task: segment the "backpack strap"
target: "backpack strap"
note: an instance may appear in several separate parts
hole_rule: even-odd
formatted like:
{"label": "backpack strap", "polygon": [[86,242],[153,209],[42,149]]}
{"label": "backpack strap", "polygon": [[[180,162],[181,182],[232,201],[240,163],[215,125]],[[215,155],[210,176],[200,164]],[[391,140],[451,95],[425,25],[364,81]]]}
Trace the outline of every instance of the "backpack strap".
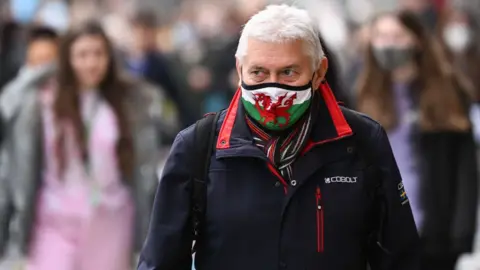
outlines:
{"label": "backpack strap", "polygon": [[[198,242],[206,209],[208,175],[211,156],[213,152],[214,142],[216,134],[216,128],[220,113],[212,113],[206,115],[195,124],[194,131],[194,143],[192,166],[192,215],[194,240]],[[192,253],[195,252],[196,243],[192,249]]]}

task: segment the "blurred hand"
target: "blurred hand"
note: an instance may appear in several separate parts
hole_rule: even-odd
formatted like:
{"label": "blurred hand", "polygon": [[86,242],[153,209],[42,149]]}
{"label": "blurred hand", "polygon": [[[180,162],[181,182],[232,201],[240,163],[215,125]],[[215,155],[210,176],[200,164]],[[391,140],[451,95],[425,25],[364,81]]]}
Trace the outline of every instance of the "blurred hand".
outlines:
{"label": "blurred hand", "polygon": [[191,69],[188,75],[188,82],[193,91],[200,92],[207,90],[207,87],[211,85],[211,72],[206,67],[198,66]]}

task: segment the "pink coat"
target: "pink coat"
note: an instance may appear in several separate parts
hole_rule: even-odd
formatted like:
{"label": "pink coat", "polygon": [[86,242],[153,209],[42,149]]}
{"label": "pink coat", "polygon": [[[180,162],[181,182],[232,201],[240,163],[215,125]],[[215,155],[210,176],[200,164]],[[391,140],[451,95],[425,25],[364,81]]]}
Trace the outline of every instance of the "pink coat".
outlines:
{"label": "pink coat", "polygon": [[118,136],[116,117],[108,104],[97,97],[95,91],[84,93],[81,99],[82,112],[92,111],[92,104],[97,104],[91,127],[91,133],[88,143],[89,154],[91,161],[91,171],[88,175],[75,143],[71,127],[67,127],[66,150],[67,165],[63,177],[59,178],[55,152],[55,144],[56,130],[52,108],[54,96],[53,91],[47,89],[42,92],[42,112],[44,132],[44,156],[43,183],[37,205],[37,214],[27,266],[27,270],[132,270],[132,262],[134,222],[134,209],[133,200],[128,188],[122,183],[117,164],[115,147]]}

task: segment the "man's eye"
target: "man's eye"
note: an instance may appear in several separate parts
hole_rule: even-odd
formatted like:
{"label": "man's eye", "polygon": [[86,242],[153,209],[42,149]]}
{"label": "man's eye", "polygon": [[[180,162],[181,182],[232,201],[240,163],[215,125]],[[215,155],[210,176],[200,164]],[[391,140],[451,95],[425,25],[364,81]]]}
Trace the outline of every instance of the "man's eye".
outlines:
{"label": "man's eye", "polygon": [[250,74],[257,76],[263,75],[265,73],[261,70],[254,70],[250,72],[252,73]]}
{"label": "man's eye", "polygon": [[282,72],[282,73],[287,76],[293,76],[295,73],[296,72],[292,69],[287,69]]}

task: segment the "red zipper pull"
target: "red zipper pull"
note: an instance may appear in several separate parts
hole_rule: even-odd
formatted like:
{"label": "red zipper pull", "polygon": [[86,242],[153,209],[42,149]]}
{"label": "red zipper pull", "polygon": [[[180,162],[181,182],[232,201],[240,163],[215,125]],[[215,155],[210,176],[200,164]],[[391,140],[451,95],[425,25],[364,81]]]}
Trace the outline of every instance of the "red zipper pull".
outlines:
{"label": "red zipper pull", "polygon": [[317,233],[317,252],[321,253],[322,252],[324,251],[324,218],[321,200],[321,191],[319,186],[317,186],[316,191],[316,204],[317,208],[316,213]]}
{"label": "red zipper pull", "polygon": [[321,200],[321,192],[320,187],[317,187],[316,190],[316,198],[317,206],[317,210],[321,210],[322,209]]}

